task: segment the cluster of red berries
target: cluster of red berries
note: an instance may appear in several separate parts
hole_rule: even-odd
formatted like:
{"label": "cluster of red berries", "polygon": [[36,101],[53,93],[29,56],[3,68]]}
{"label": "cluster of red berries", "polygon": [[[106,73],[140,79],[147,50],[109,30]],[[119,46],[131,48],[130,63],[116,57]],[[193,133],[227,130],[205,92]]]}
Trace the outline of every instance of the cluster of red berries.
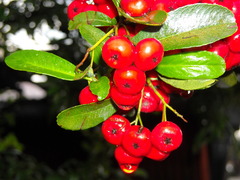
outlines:
{"label": "cluster of red berries", "polygon": [[73,20],[73,18],[77,15],[82,12],[91,11],[97,11],[103,13],[107,15],[111,18],[113,18],[117,16],[118,14],[117,10],[112,1],[110,0],[96,0],[92,1],[82,0],[73,0],[69,5],[67,9],[67,14],[69,19]]}
{"label": "cluster of red berries", "polygon": [[[142,112],[152,112],[158,109],[161,109],[162,104],[159,98],[155,94],[151,88],[146,84],[147,73],[145,72],[152,70],[159,64],[163,57],[164,52],[162,44],[157,40],[153,38],[148,38],[141,40],[135,47],[129,39],[123,36],[113,36],[107,40],[102,49],[102,57],[104,61],[110,67],[114,69],[113,76],[113,82],[110,91],[110,96],[115,103],[118,107],[124,110],[129,110],[134,107],[138,106],[142,93],[144,94],[142,97]],[[169,98],[167,95],[165,100],[169,102]]]}
{"label": "cluster of red berries", "polygon": [[[193,91],[187,91],[181,90],[167,84],[159,79],[158,74],[154,69],[161,61],[164,55],[167,55],[189,51],[205,50],[213,52],[224,58],[226,62],[226,70],[230,70],[234,67],[240,65],[240,32],[239,30],[232,36],[205,46],[186,49],[182,49],[165,52],[160,41],[153,38],[147,38],[140,41],[136,44],[133,44],[130,39],[140,31],[146,25],[132,24],[130,25],[119,26],[116,34],[108,39],[104,44],[102,48],[102,59],[112,70],[110,77],[110,88],[108,96],[119,108],[125,111],[136,108],[142,112],[146,113],[162,111],[170,101],[170,94],[175,93],[185,97],[191,96]],[[141,125],[137,125],[135,121],[130,123],[128,119],[122,115],[114,114],[102,123],[102,133],[105,139],[110,143],[116,145],[116,147],[114,155],[119,164],[121,169],[126,173],[131,173],[136,170],[143,157],[147,157],[154,160],[163,160],[169,156],[170,152],[178,148],[182,141],[182,133],[180,128],[174,123],[164,120],[155,126],[152,131]],[[190,4],[199,3],[219,4],[228,8],[234,13],[238,25],[240,21],[240,4],[239,0],[121,0],[119,5],[125,12],[131,16],[142,16],[151,11],[156,10],[164,10],[168,12],[182,6]],[[68,6],[68,16],[71,19],[80,12],[84,12],[89,10],[103,12],[111,18],[117,17],[118,13],[114,5],[111,0],[96,0],[92,1],[80,0],[75,0]],[[99,101],[97,96],[93,94],[88,86],[87,86],[79,92],[79,104],[87,104]],[[101,10],[102,6],[108,6],[107,10]]]}
{"label": "cluster of red berries", "polygon": [[114,155],[121,169],[126,173],[133,173],[138,167],[143,158],[146,157],[157,161],[161,161],[165,159],[169,156],[171,152],[175,150],[181,145],[182,141],[182,132],[180,128],[175,123],[168,121],[161,122],[154,127],[152,131],[145,127],[138,125],[131,125],[128,119],[121,115],[115,114],[108,118],[102,125],[102,133],[106,141],[116,146],[115,150]]}

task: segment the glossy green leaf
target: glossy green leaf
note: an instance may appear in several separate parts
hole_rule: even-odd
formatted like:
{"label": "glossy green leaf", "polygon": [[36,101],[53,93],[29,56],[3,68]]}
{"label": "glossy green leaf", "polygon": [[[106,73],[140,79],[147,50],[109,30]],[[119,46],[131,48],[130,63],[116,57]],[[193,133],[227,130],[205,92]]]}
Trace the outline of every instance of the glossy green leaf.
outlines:
{"label": "glossy green leaf", "polygon": [[197,51],[195,52],[190,52],[177,54],[166,56],[165,56],[157,67],[156,70],[162,75],[169,78],[184,79],[213,79],[217,78],[222,75],[225,71],[225,62],[223,58],[219,56],[214,53],[207,51]]}
{"label": "glossy green leaf", "polygon": [[61,127],[68,130],[84,130],[96,126],[105,120],[109,117],[116,112],[115,106],[112,103],[110,99],[106,99],[108,100],[101,101],[101,102],[75,106],[65,110],[58,114],[57,119],[57,124]]}
{"label": "glossy green leaf", "polygon": [[[84,39],[88,42],[90,46],[92,46],[98,42],[105,34],[103,31],[98,28],[95,27],[90,25],[84,24],[85,25],[81,25],[79,28],[80,33]],[[98,65],[101,58],[102,52],[101,52],[103,44],[104,44],[107,39],[105,39],[92,51],[94,51],[94,55],[92,52],[91,55],[92,57],[94,62]]]}
{"label": "glossy green leaf", "polygon": [[168,17],[162,27],[149,27],[138,33],[132,40],[136,43],[145,38],[149,38],[150,37],[155,38],[161,41],[164,47],[165,51],[177,49],[181,49],[193,47],[200,46],[212,43],[218,40],[222,39],[231,35],[237,30],[237,25],[234,16],[232,12],[223,6],[201,3],[198,4],[188,5],[177,9],[173,11],[169,12]]}
{"label": "glossy green leaf", "polygon": [[52,76],[60,79],[72,81],[75,77],[75,65],[64,59],[58,56],[51,53],[33,50],[20,50],[22,51],[17,51],[6,57],[5,62],[11,68],[16,70],[32,72]]}
{"label": "glossy green leaf", "polygon": [[167,13],[164,11],[157,10],[155,11],[151,11],[147,13],[142,16],[136,17],[132,17],[124,12],[123,10],[119,9],[119,10],[121,13],[128,21],[140,24],[142,24],[150,26],[159,26],[161,25],[166,21],[167,17]]}
{"label": "glossy green leaf", "polygon": [[107,76],[103,76],[99,78],[98,81],[94,81],[89,84],[91,92],[96,95],[98,96],[98,100],[100,101],[105,99],[108,96],[110,87],[110,81]]}
{"label": "glossy green leaf", "polygon": [[164,81],[166,83],[179,89],[188,90],[193,90],[204,89],[208,88],[212,86],[216,83],[217,80],[215,79],[192,79],[188,80],[176,79],[172,79],[161,77],[159,78]]}
{"label": "glossy green leaf", "polygon": [[[75,16],[73,20],[69,21],[69,24],[68,29],[71,30],[78,29],[82,24],[86,24],[98,27],[107,26],[112,26],[117,24],[117,22],[115,18],[111,18],[103,13],[96,11],[86,11],[88,12],[83,12]],[[90,30],[89,33],[91,34]]]}

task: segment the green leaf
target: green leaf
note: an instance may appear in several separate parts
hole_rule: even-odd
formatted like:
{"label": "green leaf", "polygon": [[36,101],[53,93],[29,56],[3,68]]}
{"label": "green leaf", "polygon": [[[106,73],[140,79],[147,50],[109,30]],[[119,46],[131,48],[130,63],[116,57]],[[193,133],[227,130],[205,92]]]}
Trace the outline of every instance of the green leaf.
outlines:
{"label": "green leaf", "polygon": [[[105,34],[102,30],[93,26],[85,24],[84,24],[79,27],[79,31],[83,38],[88,42],[90,46],[92,46],[98,42]],[[93,56],[93,61],[98,65],[101,58],[102,52],[101,52],[103,44],[106,42],[107,38],[98,45],[93,51],[94,51],[94,56],[92,52],[91,53],[92,58]]]}
{"label": "green leaf", "polygon": [[214,79],[192,79],[188,80],[176,79],[172,79],[161,77],[159,78],[164,81],[166,83],[179,89],[188,90],[192,90],[205,89],[210,87],[215,84],[215,82],[218,80]]}
{"label": "green leaf", "polygon": [[[98,27],[107,26],[112,26],[117,24],[117,22],[115,18],[111,18],[103,13],[96,11],[86,11],[88,12],[83,12],[75,16],[73,20],[69,21],[69,24],[68,29],[71,30],[77,29],[83,24],[87,24]],[[90,30],[89,33],[91,34]]]}
{"label": "green leaf", "polygon": [[61,127],[68,130],[84,130],[96,126],[105,120],[109,117],[116,112],[115,106],[112,103],[110,99],[106,99],[108,100],[101,101],[101,102],[75,106],[65,110],[58,114],[57,119],[57,124]]}
{"label": "green leaf", "polygon": [[119,9],[120,12],[128,21],[136,23],[143,24],[150,26],[159,26],[161,25],[166,21],[167,17],[167,13],[164,11],[157,10],[153,11],[151,11],[147,13],[142,16],[136,17],[132,17],[124,12],[123,10]]}
{"label": "green leaf", "polygon": [[98,81],[94,81],[89,84],[91,92],[96,95],[98,96],[98,100],[100,101],[105,99],[108,96],[110,87],[110,81],[107,76],[103,76],[99,78]]}
{"label": "green leaf", "polygon": [[71,81],[74,80],[75,74],[75,65],[64,59],[51,53],[33,50],[20,50],[22,51],[17,51],[6,57],[5,62],[11,68],[16,70],[32,72],[52,76],[60,79],[67,80]]}
{"label": "green leaf", "polygon": [[168,13],[168,17],[162,27],[149,27],[140,32],[135,36],[133,37],[132,42],[136,43],[145,38],[155,38],[161,41],[164,47],[165,51],[177,49],[181,49],[200,46],[212,43],[219,40],[229,36],[233,34],[237,29],[237,25],[233,13],[228,9],[222,6],[202,3],[197,4],[189,5],[177,9]]}
{"label": "green leaf", "polygon": [[156,70],[162,75],[169,78],[184,79],[213,79],[217,78],[222,75],[225,71],[225,62],[223,58],[219,56],[214,53],[207,51],[197,51],[195,52],[189,52],[165,56],[157,67]]}

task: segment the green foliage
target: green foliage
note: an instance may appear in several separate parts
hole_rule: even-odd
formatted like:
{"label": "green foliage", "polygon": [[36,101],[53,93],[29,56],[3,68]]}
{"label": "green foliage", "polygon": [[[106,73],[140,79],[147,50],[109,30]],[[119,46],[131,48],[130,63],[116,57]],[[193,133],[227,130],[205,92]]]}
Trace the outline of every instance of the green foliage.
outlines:
{"label": "green foliage", "polygon": [[185,80],[181,79],[173,79],[162,77],[160,75],[160,79],[174,87],[185,90],[194,90],[205,89],[210,87],[215,84],[217,80],[215,79],[202,79],[204,80],[198,79],[189,79]]}
{"label": "green foliage", "polygon": [[22,51],[17,51],[5,58],[5,63],[10,67],[13,69],[23,71],[33,72],[37,73],[44,74],[65,80],[70,80],[70,81],[74,80],[75,74],[75,67],[73,64],[66,60],[54,54],[40,51],[32,50],[20,50]]}
{"label": "green foliage", "polygon": [[70,21],[69,24],[69,30],[71,30],[78,29],[81,25],[86,24],[92,25],[97,27],[106,26],[110,26],[118,24],[115,18],[112,19],[108,16],[100,12],[92,11],[86,11],[88,12],[83,12],[74,17],[74,20]]}
{"label": "green foliage", "polygon": [[[88,42],[90,46],[92,46],[98,42],[105,34],[102,30],[91,25],[84,24],[79,27],[79,31],[83,38]],[[101,53],[102,47],[106,39],[105,39],[91,52],[93,60],[96,64],[99,64],[99,62],[101,59]],[[94,51],[94,56],[93,54]],[[90,32],[92,33],[89,33]]]}
{"label": "green foliage", "polygon": [[[90,81],[90,88],[93,93],[96,94],[101,102],[76,106],[63,111],[58,115],[57,120],[58,125],[65,129],[74,130],[87,129],[95,126],[107,119],[111,115],[117,111],[110,100],[101,101],[108,95],[109,89],[109,79],[98,72],[98,81],[93,71],[93,62],[100,67],[101,61],[101,50],[104,43],[109,37],[107,36],[114,33],[113,29],[106,33],[96,27],[107,26],[111,27],[117,25],[117,19],[112,19],[102,13],[98,12],[88,11],[75,16],[73,20],[69,22],[69,30],[78,29],[82,37],[88,42],[90,47],[88,52],[91,56],[91,63],[84,69],[75,74],[75,65],[60,57],[50,53],[30,50],[24,51],[18,51],[12,54],[5,59],[6,64],[13,69],[32,72],[49,75],[60,79],[72,81],[82,79],[86,79]],[[161,41],[166,51],[170,50],[194,47],[205,45],[224,38],[233,34],[237,28],[234,16],[230,10],[219,5],[201,4],[195,4],[182,7],[170,12],[167,17],[167,13],[162,11],[154,11],[141,17],[130,17],[122,11],[119,5],[119,0],[113,1],[116,6],[119,13],[128,21],[148,25],[148,27],[140,32],[131,39],[135,43],[147,37],[155,38]],[[165,56],[156,69],[165,82],[181,89],[188,90],[204,89],[213,85],[219,77],[225,73],[225,62],[223,58],[213,53],[205,51],[198,51]]]}
{"label": "green foliage", "polygon": [[98,96],[98,100],[101,101],[103,100],[108,96],[110,88],[110,80],[105,76],[100,77],[97,81],[95,81],[91,82],[89,85],[90,89],[92,93]]}
{"label": "green foliage", "polygon": [[90,128],[95,126],[99,124],[116,112],[115,106],[110,102],[112,101],[108,99],[101,102],[88,104],[86,105],[80,105],[72,107],[61,112],[57,117],[57,124],[61,127],[65,129],[72,130],[82,130]]}
{"label": "green foliage", "polygon": [[177,54],[166,56],[162,59],[161,63],[158,65],[156,69],[160,74],[169,78],[182,79],[201,79],[199,80],[206,79],[210,79],[217,78],[222,75],[225,71],[225,62],[223,58],[219,56],[214,53],[207,51],[197,51],[195,52],[190,52]]}
{"label": "green foliage", "polygon": [[177,9],[173,11],[169,12],[167,20],[164,23],[162,27],[158,27],[154,28],[153,27],[149,27],[138,33],[132,40],[136,43],[145,38],[151,37],[160,40],[164,47],[165,51],[177,49],[181,49],[193,47],[200,46],[212,43],[218,40],[222,39],[231,35],[237,30],[237,27],[233,13],[229,10],[221,6],[215,5],[206,4],[198,4],[188,5]]}

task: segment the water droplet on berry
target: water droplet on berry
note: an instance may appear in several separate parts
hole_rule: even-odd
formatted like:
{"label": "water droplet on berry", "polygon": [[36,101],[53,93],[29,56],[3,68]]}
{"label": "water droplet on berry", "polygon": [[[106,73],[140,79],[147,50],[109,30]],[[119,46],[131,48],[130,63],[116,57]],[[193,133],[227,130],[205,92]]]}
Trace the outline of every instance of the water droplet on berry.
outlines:
{"label": "water droplet on berry", "polygon": [[138,167],[138,165],[136,164],[119,164],[122,171],[127,174],[130,174],[136,171]]}

